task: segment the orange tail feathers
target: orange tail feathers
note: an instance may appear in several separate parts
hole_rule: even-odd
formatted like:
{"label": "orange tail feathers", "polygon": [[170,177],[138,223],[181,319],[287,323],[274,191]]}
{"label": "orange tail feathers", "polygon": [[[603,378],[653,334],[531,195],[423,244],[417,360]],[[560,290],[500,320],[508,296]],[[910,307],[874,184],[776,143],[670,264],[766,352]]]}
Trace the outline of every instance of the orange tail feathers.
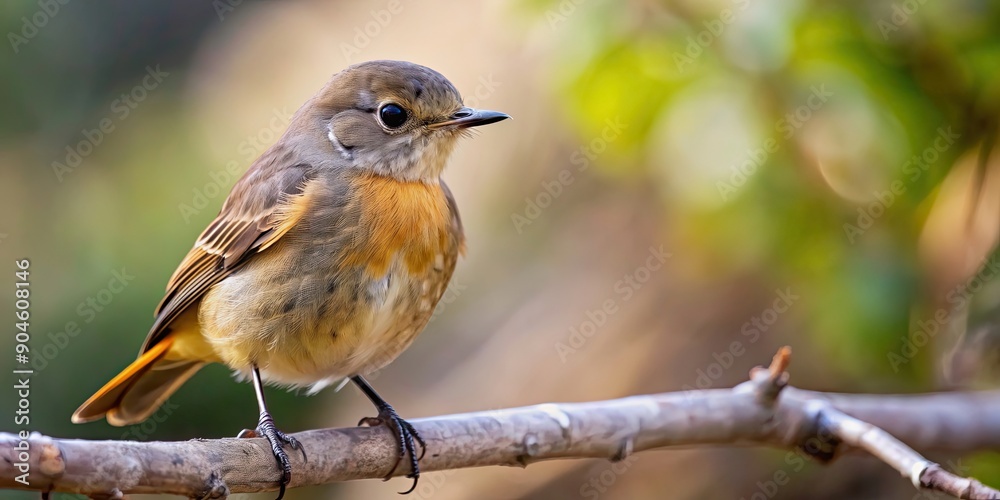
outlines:
{"label": "orange tail feathers", "polygon": [[75,423],[83,423],[106,417],[110,425],[121,426],[130,425],[145,420],[176,390],[206,363],[199,361],[177,360],[166,360],[165,357],[175,341],[175,337],[171,335],[158,342],[120,373],[107,383],[76,410],[70,419]]}

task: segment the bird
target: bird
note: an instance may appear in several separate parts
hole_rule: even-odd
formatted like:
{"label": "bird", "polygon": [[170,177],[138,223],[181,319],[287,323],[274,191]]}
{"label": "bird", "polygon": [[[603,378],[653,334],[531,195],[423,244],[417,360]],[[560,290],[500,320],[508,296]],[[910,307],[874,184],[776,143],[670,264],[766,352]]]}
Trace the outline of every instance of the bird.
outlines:
{"label": "bird", "polygon": [[206,227],[170,278],[138,358],[82,404],[70,418],[76,424],[105,418],[112,426],[132,425],[146,419],[205,364],[220,363],[230,368],[239,380],[252,382],[260,412],[257,428],[239,433],[243,437],[266,437],[281,471],[278,499],[282,498],[293,474],[286,447],[306,455],[299,441],[277,429],[264,399],[264,384],[315,391],[350,379],[374,405],[378,416],[360,419],[359,425],[387,425],[398,442],[399,454],[388,480],[408,455],[413,492],[419,479],[419,461],[426,449],[425,441],[364,378],[398,357],[426,326],[465,249],[464,231],[454,196],[440,176],[458,140],[474,128],[508,119],[508,114],[466,107],[456,87],[437,71],[411,62],[382,60],[354,64],[337,73],[293,115],[284,134],[254,162],[232,188],[215,219]]}

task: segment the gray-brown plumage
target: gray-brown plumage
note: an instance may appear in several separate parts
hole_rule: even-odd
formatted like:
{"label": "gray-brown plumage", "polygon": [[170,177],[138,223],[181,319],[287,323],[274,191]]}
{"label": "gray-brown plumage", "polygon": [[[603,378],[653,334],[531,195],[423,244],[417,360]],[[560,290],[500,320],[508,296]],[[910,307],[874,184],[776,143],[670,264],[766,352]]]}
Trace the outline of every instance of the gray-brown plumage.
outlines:
{"label": "gray-brown plumage", "polygon": [[[76,423],[106,417],[114,426],[142,422],[178,387],[206,363],[220,362],[253,381],[316,389],[350,376],[378,407],[381,420],[395,430],[417,473],[412,430],[360,377],[394,360],[426,325],[451,276],[465,241],[455,201],[439,177],[458,138],[466,128],[502,120],[506,114],[464,108],[459,92],[442,75],[425,67],[398,61],[376,61],[352,66],[337,74],[295,114],[286,133],[253,164],[233,188],[216,219],[207,227],[171,278],[139,358],[78,409],[73,418]],[[297,444],[273,428],[258,389],[262,416],[258,433],[268,436],[287,477],[291,473],[281,444]]]}

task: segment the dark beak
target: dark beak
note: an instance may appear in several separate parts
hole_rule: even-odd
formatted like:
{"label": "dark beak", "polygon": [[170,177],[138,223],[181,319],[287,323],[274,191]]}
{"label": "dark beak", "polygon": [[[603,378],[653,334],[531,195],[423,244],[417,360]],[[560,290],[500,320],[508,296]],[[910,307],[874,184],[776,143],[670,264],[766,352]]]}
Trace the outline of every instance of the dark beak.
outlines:
{"label": "dark beak", "polygon": [[434,129],[446,127],[451,127],[460,129],[490,124],[510,118],[507,114],[495,111],[485,110],[479,110],[467,107],[463,107],[453,114],[447,119],[443,121],[429,124],[427,128]]}

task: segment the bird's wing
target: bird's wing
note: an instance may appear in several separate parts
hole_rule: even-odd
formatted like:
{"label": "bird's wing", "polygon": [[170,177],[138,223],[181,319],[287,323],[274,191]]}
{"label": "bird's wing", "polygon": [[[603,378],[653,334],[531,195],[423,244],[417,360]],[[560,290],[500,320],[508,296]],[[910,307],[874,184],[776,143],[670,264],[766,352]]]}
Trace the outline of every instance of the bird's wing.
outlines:
{"label": "bird's wing", "polygon": [[265,155],[259,159],[235,185],[218,215],[203,232],[168,282],[166,293],[154,312],[156,319],[139,353],[145,352],[168,334],[170,323],[201,298],[209,288],[226,277],[257,253],[265,250],[296,225],[304,213],[302,199],[306,194],[308,184],[315,177],[313,168],[306,164],[278,165],[275,160],[278,155]]}

